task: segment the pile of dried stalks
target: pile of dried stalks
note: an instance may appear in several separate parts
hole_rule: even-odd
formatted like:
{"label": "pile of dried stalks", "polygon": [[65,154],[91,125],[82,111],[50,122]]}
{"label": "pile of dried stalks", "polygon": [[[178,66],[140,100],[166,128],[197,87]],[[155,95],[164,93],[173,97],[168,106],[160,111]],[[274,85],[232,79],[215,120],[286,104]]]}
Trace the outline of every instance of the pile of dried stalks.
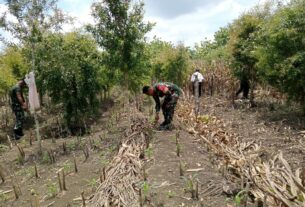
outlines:
{"label": "pile of dried stalks", "polygon": [[303,172],[299,169],[293,172],[290,166],[281,153],[268,160],[263,160],[263,151],[258,143],[252,142],[247,143],[240,141],[237,134],[225,132],[225,123],[215,117],[207,116],[203,116],[196,118],[192,109],[194,108],[189,102],[186,101],[179,105],[177,113],[177,117],[180,122],[184,124],[188,131],[198,137],[200,141],[207,145],[208,149],[217,155],[219,166],[229,172],[228,178],[235,182],[241,182],[241,180],[250,185],[250,193],[255,196],[256,200],[260,200],[264,202],[269,206],[288,206],[290,207],[305,206],[305,190],[304,186],[305,172]]}
{"label": "pile of dried stalks", "polygon": [[118,153],[107,167],[105,170],[104,180],[98,188],[97,192],[94,196],[89,203],[89,206],[94,207],[104,207],[113,206],[125,207],[139,206],[139,195],[138,191],[141,180],[143,180],[141,172],[143,162],[141,160],[144,150],[147,144],[149,136],[145,129],[148,125],[146,120],[142,118],[138,118],[133,120],[131,126],[126,135],[119,149]]}

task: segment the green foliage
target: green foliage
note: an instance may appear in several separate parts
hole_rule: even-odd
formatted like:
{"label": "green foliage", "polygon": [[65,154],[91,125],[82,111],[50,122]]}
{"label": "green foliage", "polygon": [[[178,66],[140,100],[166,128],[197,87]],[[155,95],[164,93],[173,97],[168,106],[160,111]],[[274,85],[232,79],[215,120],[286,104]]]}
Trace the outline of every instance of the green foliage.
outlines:
{"label": "green foliage", "polygon": [[38,71],[37,81],[43,90],[48,92],[54,103],[62,103],[65,110],[65,120],[70,128],[81,126],[83,125],[83,120],[90,115],[96,112],[98,100],[96,96],[99,92],[100,88],[97,76],[100,62],[99,57],[99,53],[95,43],[89,36],[74,32],[65,35],[55,34],[48,35],[42,43],[40,49],[40,53],[43,54],[44,59],[43,63]]}
{"label": "green foliage", "polygon": [[68,161],[64,163],[63,167],[65,172],[68,173],[71,171],[72,167],[73,164],[70,162]]}
{"label": "green foliage", "polygon": [[58,192],[57,183],[55,182],[51,182],[51,181],[50,179],[48,184],[47,185],[47,189],[48,195],[51,199],[52,198],[56,196]]}
{"label": "green foliage", "polygon": [[184,85],[188,78],[190,55],[188,49],[181,44],[175,47],[172,44],[155,38],[148,46],[150,53],[149,52],[150,58],[150,62],[149,66],[151,70],[152,75],[155,82],[161,81],[172,82],[180,86]]}
{"label": "green foliage", "polygon": [[245,191],[240,191],[239,193],[235,195],[234,200],[235,203],[238,207],[240,205],[245,196],[244,193],[245,195]]}
{"label": "green foliage", "polygon": [[145,156],[149,159],[151,159],[153,155],[153,150],[151,146],[150,146],[146,149],[145,150]]}
{"label": "green foliage", "polygon": [[8,47],[4,50],[3,54],[0,54],[0,94],[4,94],[5,93],[16,83],[18,79],[23,78],[25,74],[28,69],[28,65],[27,65],[21,50],[17,47],[11,46],[12,47]]}
{"label": "green foliage", "polygon": [[47,151],[44,151],[42,157],[42,163],[45,163],[46,164],[51,162],[49,155]]}
{"label": "green foliage", "polygon": [[98,180],[94,178],[93,178],[89,180],[87,180],[88,185],[93,189],[96,190],[98,186]]}
{"label": "green foliage", "polygon": [[150,187],[149,183],[145,182],[143,182],[141,186],[141,188],[143,192],[144,196],[148,196],[150,191]]}
{"label": "green foliage", "polygon": [[232,63],[231,67],[233,71],[234,75],[240,79],[255,80],[256,78],[256,70],[255,65],[257,61],[253,54],[255,47],[257,33],[259,29],[260,20],[255,16],[251,14],[244,14],[238,19],[233,23],[230,29],[230,39],[229,43],[230,52]]}
{"label": "green foliage", "polygon": [[106,1],[98,2],[93,4],[93,12],[92,14],[97,23],[96,25],[88,26],[88,30],[93,34],[101,48],[105,51],[104,56],[104,60],[108,73],[108,78],[116,81],[126,87],[126,86],[133,91],[137,91],[140,87],[142,82],[148,75],[146,69],[147,58],[145,54],[145,46],[144,37],[147,32],[151,30],[152,24],[143,22],[143,3],[136,3],[132,5],[130,0],[125,1],[121,0],[104,0]]}
{"label": "green foliage", "polygon": [[260,43],[256,49],[255,54],[258,60],[258,66],[260,74],[268,83],[286,93],[292,98],[300,102],[304,105],[305,99],[305,43],[304,39],[305,31],[305,5],[304,1],[300,1],[296,0],[285,6],[280,7],[263,26],[261,34]]}

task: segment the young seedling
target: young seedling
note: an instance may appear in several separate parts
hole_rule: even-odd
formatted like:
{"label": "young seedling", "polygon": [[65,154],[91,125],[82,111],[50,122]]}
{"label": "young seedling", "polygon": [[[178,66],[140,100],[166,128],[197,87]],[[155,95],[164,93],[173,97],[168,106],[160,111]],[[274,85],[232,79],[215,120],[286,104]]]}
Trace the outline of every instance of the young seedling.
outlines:
{"label": "young seedling", "polygon": [[52,180],[49,180],[49,182],[47,185],[48,196],[51,198],[54,198],[57,194],[58,191],[56,186],[56,182],[54,183],[50,181]]}
{"label": "young seedling", "polygon": [[30,146],[32,146],[33,138],[33,131],[32,130],[30,131],[29,142]]}

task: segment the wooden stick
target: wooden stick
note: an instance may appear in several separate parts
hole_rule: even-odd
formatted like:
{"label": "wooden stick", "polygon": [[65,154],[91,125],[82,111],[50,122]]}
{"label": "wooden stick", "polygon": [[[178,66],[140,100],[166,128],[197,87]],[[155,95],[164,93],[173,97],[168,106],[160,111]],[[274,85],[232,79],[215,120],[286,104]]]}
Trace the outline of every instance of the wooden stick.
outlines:
{"label": "wooden stick", "polygon": [[32,146],[32,139],[33,133],[31,129],[30,133],[29,142],[30,146]]}
{"label": "wooden stick", "polygon": [[249,182],[247,182],[246,185],[245,194],[244,207],[247,207],[248,198],[249,188]]}
{"label": "wooden stick", "polygon": [[176,145],[180,144],[179,143],[180,133],[179,129],[176,134]]}
{"label": "wooden stick", "polygon": [[62,171],[62,176],[63,190],[66,191],[67,191],[65,177],[65,173],[63,169]]}
{"label": "wooden stick", "polygon": [[5,175],[4,166],[3,168],[2,164],[0,164],[0,176],[2,180],[3,184],[5,181]]}
{"label": "wooden stick", "polygon": [[180,156],[181,147],[179,143],[176,145],[176,149],[177,155],[179,158]]}
{"label": "wooden stick", "polygon": [[139,189],[139,206],[142,207],[143,207],[143,203],[142,194],[142,189]]}
{"label": "wooden stick", "polygon": [[17,188],[15,184],[13,184],[13,189],[15,196],[16,201],[19,197],[19,193]]}
{"label": "wooden stick", "polygon": [[60,191],[61,193],[63,190],[63,188],[60,176],[60,172],[57,172],[59,185]]}
{"label": "wooden stick", "polygon": [[86,205],[85,199],[86,201],[84,194],[84,190],[81,194],[82,202],[82,207],[85,207]]}
{"label": "wooden stick", "polygon": [[78,173],[77,162],[76,161],[76,157],[74,155],[74,169],[75,173]]}
{"label": "wooden stick", "polygon": [[199,191],[198,182],[197,180],[195,187],[195,196],[198,201],[199,199]]}
{"label": "wooden stick", "polygon": [[104,166],[103,168],[103,179],[105,182],[106,178],[106,170]]}
{"label": "wooden stick", "polygon": [[38,180],[39,176],[37,166],[36,162],[34,167],[35,171],[35,176]]}
{"label": "wooden stick", "polygon": [[143,166],[143,177],[144,181],[147,181],[147,175],[145,167],[145,163]]}
{"label": "wooden stick", "polygon": [[67,153],[66,142],[63,142],[62,146],[63,148],[63,152],[66,156]]}
{"label": "wooden stick", "polygon": [[179,174],[180,176],[184,176],[184,173],[183,164],[181,160],[179,163]]}
{"label": "wooden stick", "polygon": [[9,148],[12,149],[13,145],[12,143],[9,135],[7,135],[8,142],[9,144]]}

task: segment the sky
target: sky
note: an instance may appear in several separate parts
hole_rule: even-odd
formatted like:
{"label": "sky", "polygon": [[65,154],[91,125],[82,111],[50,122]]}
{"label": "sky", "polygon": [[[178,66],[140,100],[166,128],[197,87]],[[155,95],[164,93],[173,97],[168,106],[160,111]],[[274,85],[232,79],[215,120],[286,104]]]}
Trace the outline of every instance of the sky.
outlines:
{"label": "sky", "polygon": [[[156,23],[151,32],[147,34],[147,38],[151,39],[155,36],[165,41],[171,42],[175,44],[179,43],[183,43],[187,46],[193,47],[197,43],[199,43],[205,39],[212,40],[214,34],[220,27],[224,27],[240,16],[244,12],[256,5],[264,2],[267,0],[144,0],[145,6],[145,12],[144,21],[148,21]],[[78,28],[87,23],[93,23],[93,19],[90,14],[91,12],[91,5],[95,0],[58,0],[58,6],[75,19],[74,25],[65,25],[63,30],[69,31],[75,28]],[[0,0],[0,14],[7,10],[3,0]],[[5,34],[1,30],[0,33]],[[5,37],[9,37],[7,33]]]}

